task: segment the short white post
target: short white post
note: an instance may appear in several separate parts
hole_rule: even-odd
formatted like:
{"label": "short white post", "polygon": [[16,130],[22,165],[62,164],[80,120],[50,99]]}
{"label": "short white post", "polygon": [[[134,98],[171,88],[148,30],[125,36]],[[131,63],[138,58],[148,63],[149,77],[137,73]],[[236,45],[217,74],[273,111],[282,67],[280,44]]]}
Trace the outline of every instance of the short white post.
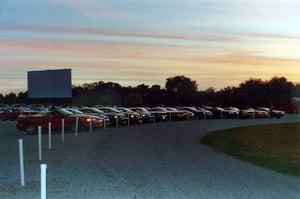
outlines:
{"label": "short white post", "polygon": [[42,164],[40,165],[41,173],[41,199],[46,199],[46,174],[47,164]]}
{"label": "short white post", "polygon": [[25,186],[24,173],[24,160],[23,156],[24,158],[23,153],[23,139],[19,139],[19,151],[20,167],[20,172],[21,182],[21,186]]}
{"label": "short white post", "polygon": [[41,162],[42,158],[42,143],[41,130],[41,126],[38,126],[38,145],[39,159]]}
{"label": "short white post", "polygon": [[51,135],[52,137],[51,126],[51,122],[49,122],[48,125],[48,149],[51,150],[52,146],[52,142],[51,137],[52,139]]}
{"label": "short white post", "polygon": [[64,119],[62,119],[62,142],[64,142]]}
{"label": "short white post", "polygon": [[78,122],[79,118],[77,116],[76,118],[75,131],[75,136],[79,135],[78,134]]}
{"label": "short white post", "polygon": [[92,132],[92,118],[90,118],[89,124],[90,128],[90,132]]}

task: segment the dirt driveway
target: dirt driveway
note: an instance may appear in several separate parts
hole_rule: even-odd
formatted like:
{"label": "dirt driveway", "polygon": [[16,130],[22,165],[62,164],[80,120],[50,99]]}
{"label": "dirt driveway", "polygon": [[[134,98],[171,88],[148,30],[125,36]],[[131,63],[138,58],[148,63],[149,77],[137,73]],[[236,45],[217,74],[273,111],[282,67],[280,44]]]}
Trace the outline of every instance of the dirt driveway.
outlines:
{"label": "dirt driveway", "polygon": [[[198,142],[201,136],[210,131],[232,127],[281,122],[300,121],[298,114],[281,119],[223,120],[198,120],[179,122],[169,122],[127,127],[116,129],[97,130],[92,132],[80,133],[77,137],[70,133],[66,134],[64,143],[59,133],[53,135],[52,142],[52,150],[47,149],[47,135],[43,135],[43,162],[47,164],[47,198],[215,198],[300,198],[300,178],[289,176],[246,163],[215,151],[209,147]],[[0,198],[40,198],[39,186],[40,172],[40,162],[38,161],[37,136],[28,136],[15,130],[14,122],[0,122]],[[24,138],[25,164],[25,187],[20,186],[18,151],[17,143],[19,138]]]}

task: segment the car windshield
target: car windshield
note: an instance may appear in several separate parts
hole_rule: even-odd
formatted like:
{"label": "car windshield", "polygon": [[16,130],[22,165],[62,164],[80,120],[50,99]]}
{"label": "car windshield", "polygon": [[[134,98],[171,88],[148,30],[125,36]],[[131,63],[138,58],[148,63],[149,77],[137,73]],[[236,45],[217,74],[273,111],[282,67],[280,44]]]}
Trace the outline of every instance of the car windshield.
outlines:
{"label": "car windshield", "polygon": [[164,109],[167,109],[165,110],[173,111],[177,111],[177,109],[170,107],[168,107]]}
{"label": "car windshield", "polygon": [[67,111],[71,112],[75,114],[82,114],[84,113],[76,109],[64,109]]}
{"label": "car windshield", "polygon": [[147,112],[149,111],[145,108],[141,107],[142,108],[133,108],[134,110],[142,112]]}
{"label": "car windshield", "polygon": [[73,113],[65,109],[56,109],[55,111],[60,114],[64,116],[73,115]]}
{"label": "car windshield", "polygon": [[95,113],[103,114],[103,111],[100,110],[96,108],[91,108],[91,110]]}
{"label": "car windshield", "polygon": [[122,112],[114,108],[108,107],[104,107],[106,108],[98,108],[101,110],[105,112],[105,113],[109,113],[114,112],[114,113],[118,113]]}
{"label": "car windshield", "polygon": [[21,107],[17,108],[19,111],[31,111],[29,108],[25,107]]}
{"label": "car windshield", "polygon": [[120,110],[124,112],[128,112],[131,113],[135,111],[133,111],[128,108],[120,108],[117,110]]}
{"label": "car windshield", "polygon": [[165,112],[167,110],[165,108],[159,107],[155,107],[150,109],[153,111],[161,111]]}
{"label": "car windshield", "polygon": [[197,109],[193,107],[186,107],[187,110],[196,111],[197,111]]}

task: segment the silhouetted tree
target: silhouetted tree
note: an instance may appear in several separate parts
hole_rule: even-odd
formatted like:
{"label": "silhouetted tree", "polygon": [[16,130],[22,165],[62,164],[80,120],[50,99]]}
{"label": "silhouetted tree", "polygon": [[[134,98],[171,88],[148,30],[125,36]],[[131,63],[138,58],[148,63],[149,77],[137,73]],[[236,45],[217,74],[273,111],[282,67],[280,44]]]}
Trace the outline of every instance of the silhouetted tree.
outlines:
{"label": "silhouetted tree", "polygon": [[266,104],[267,100],[267,95],[268,95],[266,86],[266,82],[265,82],[260,79],[254,79],[252,78],[240,84],[237,96],[240,100],[238,103],[240,106],[256,106],[264,104]]}
{"label": "silhouetted tree", "polygon": [[136,92],[131,92],[133,93],[127,93],[129,94],[125,97],[124,102],[124,106],[128,107],[132,107],[143,106],[143,100],[141,94],[140,94]]}
{"label": "silhouetted tree", "polygon": [[197,86],[196,81],[191,80],[191,79],[184,76],[177,76],[168,78],[165,85],[169,101],[171,106],[178,105],[189,105],[195,103],[195,98],[197,91]]}
{"label": "silhouetted tree", "polygon": [[108,105],[112,106],[116,105],[120,106],[121,104],[121,98],[119,94],[114,90],[110,89],[103,89],[99,90],[93,90],[87,91],[77,97],[73,99],[73,103],[77,105],[93,106],[94,105]]}
{"label": "silhouetted tree", "polygon": [[300,83],[298,84],[296,84],[293,88],[292,93],[292,97],[300,97]]}
{"label": "silhouetted tree", "polygon": [[16,104],[17,102],[17,97],[15,93],[12,92],[10,93],[6,95],[5,94],[4,101],[7,105],[8,104]]}
{"label": "silhouetted tree", "polygon": [[85,92],[84,88],[80,86],[76,86],[78,87],[73,87],[72,92],[73,99],[74,98],[78,97]]}
{"label": "silhouetted tree", "polygon": [[[197,106],[206,104],[213,106],[236,106],[241,108],[249,105],[253,107],[260,106],[267,106],[271,103],[276,106],[289,104],[292,97],[300,97],[300,84],[295,85],[287,80],[285,77],[273,77],[272,79],[264,81],[260,79],[252,78],[243,82],[237,87],[232,87],[228,86],[218,91],[212,87],[209,88],[203,91],[197,91],[197,86],[196,82],[184,76],[175,76],[175,77],[166,78],[165,89],[158,85],[149,86],[144,84],[141,84],[135,87],[122,87],[120,84],[112,82],[104,82],[102,81],[84,84],[81,86],[73,86],[72,92],[73,100],[73,104],[78,105],[85,105],[90,106],[98,104],[105,105],[132,106],[158,106],[163,105],[168,106],[195,105]],[[17,95],[13,93],[5,95],[0,94],[0,103],[14,104],[15,103],[27,103],[27,91],[25,92],[21,92]]]}
{"label": "silhouetted tree", "polygon": [[145,106],[149,106],[151,107],[163,104],[165,104],[165,100],[164,98],[163,91],[160,86],[161,85],[154,85],[149,89],[149,93],[147,98],[146,99]]}
{"label": "silhouetted tree", "polygon": [[136,90],[136,92],[140,93],[140,94],[143,98],[147,98],[147,97],[149,90],[149,86],[144,84],[141,84],[137,86],[135,90]]}
{"label": "silhouetted tree", "polygon": [[3,94],[0,93],[0,103],[4,103],[4,98]]}
{"label": "silhouetted tree", "polygon": [[273,77],[268,83],[267,87],[269,94],[269,98],[270,102],[277,106],[281,104],[291,103],[291,98],[293,87],[293,83],[288,81],[287,80],[285,77]]}
{"label": "silhouetted tree", "polygon": [[26,92],[21,92],[19,93],[18,94],[17,99],[17,103],[21,103],[24,104],[28,103],[28,93]]}
{"label": "silhouetted tree", "polygon": [[217,98],[218,100],[217,104],[220,106],[226,107],[231,106],[236,106],[235,101],[236,103],[236,101],[234,96],[236,88],[234,87],[232,87],[228,86],[218,92],[217,94],[218,98]]}

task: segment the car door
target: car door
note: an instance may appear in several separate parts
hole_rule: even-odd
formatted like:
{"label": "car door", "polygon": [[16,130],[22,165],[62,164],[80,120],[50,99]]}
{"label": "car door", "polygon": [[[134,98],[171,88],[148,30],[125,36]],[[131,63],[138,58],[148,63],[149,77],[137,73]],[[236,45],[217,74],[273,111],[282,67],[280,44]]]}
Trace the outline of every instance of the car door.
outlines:
{"label": "car door", "polygon": [[49,121],[51,122],[51,126],[53,130],[57,130],[61,129],[62,125],[62,119],[64,119],[64,116],[61,114],[57,112],[51,112],[50,116],[49,117]]}

